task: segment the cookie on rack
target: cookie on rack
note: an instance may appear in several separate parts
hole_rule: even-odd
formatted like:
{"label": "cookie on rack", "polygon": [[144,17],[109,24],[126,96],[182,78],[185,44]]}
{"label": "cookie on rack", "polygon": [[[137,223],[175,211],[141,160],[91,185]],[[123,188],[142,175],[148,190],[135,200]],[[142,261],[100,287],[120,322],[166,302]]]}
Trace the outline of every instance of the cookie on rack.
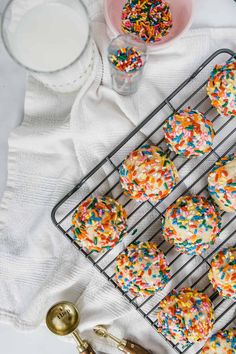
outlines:
{"label": "cookie on rack", "polygon": [[232,58],[227,61],[224,65],[216,65],[212,72],[211,72],[209,80],[207,86],[207,93],[210,99],[212,104],[217,110],[219,114],[225,117],[229,117],[236,116],[236,59]]}
{"label": "cookie on rack", "polygon": [[130,153],[120,167],[120,180],[122,187],[130,198],[140,201],[145,201],[149,199],[153,202],[158,202],[164,198],[173,190],[179,179],[175,165],[164,153],[162,149],[156,146],[150,146],[149,144],[145,144],[138,149]]}
{"label": "cookie on rack", "polygon": [[230,298],[236,301],[236,248],[227,248],[229,249],[224,249],[218,252],[214,257],[211,263],[211,268],[209,271],[209,278],[211,282],[214,289],[218,291],[220,295],[226,298]]}
{"label": "cookie on rack", "polygon": [[236,354],[236,329],[227,329],[229,330],[220,331],[210,337],[205,344],[201,351],[201,354]]}
{"label": "cookie on rack", "polygon": [[227,212],[232,212],[236,211],[236,154],[231,154],[228,156],[224,156],[218,161],[216,163],[213,168],[210,172],[208,178],[208,189],[211,195],[211,196],[219,207],[221,209]]}
{"label": "cookie on rack", "polygon": [[173,292],[162,300],[159,304],[157,310],[157,320],[158,332],[162,333],[168,340],[175,344],[179,343],[180,344],[185,345],[206,339],[213,327],[214,319],[214,315],[213,306],[210,299],[206,294],[202,293],[197,290],[193,290],[189,288],[183,288],[178,292]]}
{"label": "cookie on rack", "polygon": [[109,197],[90,197],[81,203],[72,216],[72,229],[74,233],[74,238],[83,249],[99,252],[113,248],[125,236],[127,228],[127,217],[126,212],[122,206],[115,200]]}
{"label": "cookie on rack", "polygon": [[170,269],[163,251],[159,250],[156,244],[152,242],[135,242],[128,246],[116,259],[115,277],[118,284],[122,289],[124,291],[130,291],[133,295],[150,296],[163,289],[170,279]]}
{"label": "cookie on rack", "polygon": [[221,220],[219,212],[217,208],[205,198],[203,196],[196,195],[192,196],[182,196],[166,209],[163,220],[163,235],[165,240],[175,245],[176,249],[182,253],[186,253],[190,255],[200,255],[210,247],[215,241],[215,240],[219,235],[221,228]]}
{"label": "cookie on rack", "polygon": [[166,121],[163,126],[165,136],[165,140],[171,150],[177,154],[184,157],[191,158],[198,157],[210,152],[212,150],[213,140],[215,135],[212,122],[206,118],[203,114],[196,110],[189,108],[181,110],[169,117]]}

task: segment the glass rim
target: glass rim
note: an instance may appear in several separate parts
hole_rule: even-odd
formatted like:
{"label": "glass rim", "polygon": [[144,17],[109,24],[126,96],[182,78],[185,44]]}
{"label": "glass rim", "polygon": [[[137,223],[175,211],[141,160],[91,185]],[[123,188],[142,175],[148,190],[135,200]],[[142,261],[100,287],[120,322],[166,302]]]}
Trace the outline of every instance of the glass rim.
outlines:
{"label": "glass rim", "polygon": [[[16,63],[28,71],[39,74],[51,74],[60,72],[70,67],[78,61],[82,56],[87,48],[91,38],[91,26],[89,13],[87,8],[82,0],[76,0],[77,2],[81,4],[85,11],[86,15],[88,19],[88,35],[85,46],[78,56],[71,62],[65,66],[61,68],[54,70],[38,70],[31,68],[20,61],[18,60],[11,50],[7,43],[7,38],[4,32],[4,25],[6,14],[8,10],[14,1],[18,1],[16,0],[9,0],[7,4],[4,8],[2,14],[1,25],[0,30],[1,28],[1,36],[3,44],[6,50],[9,55],[13,60]],[[68,6],[67,3],[66,6]]]}
{"label": "glass rim", "polygon": [[[111,68],[116,72],[121,73],[121,75],[135,74],[135,73],[143,71],[144,67],[146,64],[148,57],[148,49],[146,43],[143,41],[137,36],[133,34],[127,34],[123,33],[125,34],[120,34],[112,39],[109,44],[107,50],[107,58]],[[126,38],[130,38],[133,40],[137,43],[137,45],[139,44],[143,46],[145,50],[143,51],[142,49],[142,58],[144,58],[144,65],[134,72],[127,72],[120,70],[110,62],[109,58],[110,52],[110,46],[112,46],[116,40],[121,39],[122,37]]]}
{"label": "glass rim", "polygon": [[139,44],[145,48],[145,51],[142,52],[147,55],[147,52],[148,48],[145,42],[146,41],[144,41],[136,35],[132,33],[121,33],[115,37],[113,37],[109,44],[108,48],[117,40],[123,38],[129,38],[133,40],[133,41],[137,43],[137,45]]}

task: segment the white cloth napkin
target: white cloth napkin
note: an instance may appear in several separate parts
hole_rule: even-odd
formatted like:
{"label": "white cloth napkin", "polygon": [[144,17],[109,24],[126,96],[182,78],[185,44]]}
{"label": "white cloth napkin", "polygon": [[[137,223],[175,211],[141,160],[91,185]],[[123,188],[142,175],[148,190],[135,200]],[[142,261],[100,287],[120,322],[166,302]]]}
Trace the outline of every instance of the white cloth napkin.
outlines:
{"label": "white cloth napkin", "polygon": [[[108,41],[103,20],[93,8],[93,27],[95,40],[102,57],[96,52],[93,69],[86,83],[79,92],[63,94],[50,89],[29,75],[25,103],[25,117],[22,125],[13,132],[9,140],[8,184],[0,208],[0,235],[1,239],[0,256],[0,320],[10,323],[23,330],[30,330],[39,325],[44,318],[47,310],[53,303],[65,299],[78,303],[81,316],[81,332],[94,343],[95,348],[108,353],[119,353],[114,347],[108,347],[104,340],[95,338],[91,330],[94,325],[101,323],[112,325],[112,330],[115,334],[133,339],[141,343],[155,353],[172,353],[170,347],[153,330],[138,313],[129,306],[116,290],[100,276],[88,262],[80,255],[52,224],[50,217],[51,210],[58,200],[63,196],[92,168],[110,151],[149,113],[208,56],[217,49],[224,47],[236,49],[235,43],[236,29],[220,29],[192,30],[173,46],[149,57],[143,80],[137,93],[130,97],[122,97],[111,90],[106,51]],[[195,83],[201,83],[203,78],[200,76]],[[192,168],[191,163],[184,172]],[[148,134],[144,129],[141,136]]]}

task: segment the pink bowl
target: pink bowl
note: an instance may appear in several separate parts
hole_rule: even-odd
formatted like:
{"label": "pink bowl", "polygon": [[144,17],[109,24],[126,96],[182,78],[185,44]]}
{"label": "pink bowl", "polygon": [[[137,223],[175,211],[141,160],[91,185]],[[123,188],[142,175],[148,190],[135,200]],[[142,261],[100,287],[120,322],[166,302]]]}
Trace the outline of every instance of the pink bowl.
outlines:
{"label": "pink bowl", "polygon": [[[149,51],[154,52],[173,43],[176,39],[180,37],[184,32],[188,30],[191,25],[192,21],[193,10],[194,0],[166,0],[169,4],[173,19],[173,26],[168,35],[164,37],[158,42],[154,44],[153,43],[148,45]],[[104,0],[105,12],[105,17],[108,28],[108,33],[111,38],[115,37],[123,32],[121,30],[121,15],[123,6],[126,4],[127,0]]]}

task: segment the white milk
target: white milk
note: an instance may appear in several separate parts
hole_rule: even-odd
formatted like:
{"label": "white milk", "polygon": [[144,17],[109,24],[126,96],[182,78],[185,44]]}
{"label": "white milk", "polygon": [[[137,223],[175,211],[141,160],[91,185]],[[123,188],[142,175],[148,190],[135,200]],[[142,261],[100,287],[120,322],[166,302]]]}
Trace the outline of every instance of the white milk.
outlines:
{"label": "white milk", "polygon": [[80,10],[74,10],[68,6],[56,3],[49,3],[37,6],[26,12],[17,25],[15,30],[11,37],[11,47],[14,55],[21,63],[28,67],[37,71],[52,71],[60,69],[68,65],[76,59],[83,50],[87,41],[89,33],[89,25],[87,16],[83,6],[78,3]]}

